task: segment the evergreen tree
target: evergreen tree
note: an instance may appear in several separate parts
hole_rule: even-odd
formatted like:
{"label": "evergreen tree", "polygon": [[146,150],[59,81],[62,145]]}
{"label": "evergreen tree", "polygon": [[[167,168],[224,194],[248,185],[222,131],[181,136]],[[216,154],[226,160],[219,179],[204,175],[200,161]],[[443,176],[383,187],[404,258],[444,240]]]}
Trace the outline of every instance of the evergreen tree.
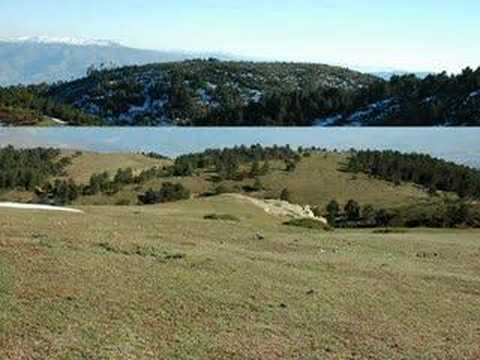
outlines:
{"label": "evergreen tree", "polygon": [[356,221],[360,219],[360,215],[361,209],[359,203],[354,200],[349,200],[345,206],[345,213],[348,220],[352,221]]}
{"label": "evergreen tree", "polygon": [[258,177],[254,179],[256,180],[255,181],[254,184],[252,188],[253,190],[259,192],[257,191],[261,191],[265,188],[264,187],[260,179]]}
{"label": "evergreen tree", "polygon": [[340,212],[340,207],[339,203],[335,200],[333,200],[327,205],[326,209],[327,213],[327,219],[329,223],[329,224],[334,225],[338,216]]}

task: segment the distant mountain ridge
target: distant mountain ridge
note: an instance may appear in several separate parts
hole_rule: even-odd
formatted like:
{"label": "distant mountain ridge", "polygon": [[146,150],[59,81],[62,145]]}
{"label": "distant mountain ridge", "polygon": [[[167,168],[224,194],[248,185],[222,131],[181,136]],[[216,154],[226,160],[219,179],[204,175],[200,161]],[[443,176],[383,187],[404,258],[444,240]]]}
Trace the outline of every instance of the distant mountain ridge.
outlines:
{"label": "distant mountain ridge", "polygon": [[8,38],[4,37],[0,37],[0,42],[8,43],[29,44],[60,44],[76,46],[100,46],[104,47],[115,46],[123,46],[119,43],[111,40],[91,39],[86,38],[66,37],[35,36],[26,36],[24,37]]}
{"label": "distant mountain ridge", "polygon": [[37,36],[35,37],[7,38],[0,38],[0,86],[37,84],[45,82],[52,83],[59,81],[71,81],[85,76],[88,68],[92,66],[99,66],[103,64],[108,64],[116,66],[139,65],[151,63],[180,61],[193,58],[213,56],[227,60],[232,58],[225,54],[191,53],[179,51],[162,51],[137,49],[121,45],[115,41],[65,37],[53,37]]}
{"label": "distant mountain ridge", "polygon": [[[13,38],[0,37],[0,86],[23,85],[36,84],[45,82],[70,81],[83,77],[89,67],[104,64],[110,64],[116,66],[143,65],[151,63],[180,61],[189,59],[214,57],[223,60],[250,60],[250,58],[217,52],[192,52],[176,50],[157,50],[141,49],[125,46],[119,41],[104,39],[96,39],[62,36],[25,36]],[[369,68],[358,66],[338,65],[357,71],[374,75],[388,80],[394,75],[404,75],[412,72],[389,69]],[[416,75],[420,78],[426,77],[429,72],[417,72]],[[263,58],[263,62],[272,61]]]}

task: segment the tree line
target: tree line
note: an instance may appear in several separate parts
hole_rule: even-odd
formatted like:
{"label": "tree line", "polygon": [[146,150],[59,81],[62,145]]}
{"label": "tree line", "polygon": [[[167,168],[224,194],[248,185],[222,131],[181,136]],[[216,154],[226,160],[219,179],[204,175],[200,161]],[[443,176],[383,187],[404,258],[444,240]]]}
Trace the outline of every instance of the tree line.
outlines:
{"label": "tree line", "polygon": [[154,107],[136,115],[128,123],[139,125],[156,125],[165,119],[177,125],[186,126],[312,126],[317,120],[338,115],[352,114],[374,103],[387,100],[391,102],[391,111],[368,125],[425,125],[448,124],[477,125],[480,117],[480,96],[469,96],[480,90],[480,68],[474,70],[467,68],[457,75],[450,75],[446,73],[432,74],[423,79],[411,75],[393,76],[389,81],[341,68],[312,64],[223,62],[211,59],[186,61],[180,63],[125,67],[118,69],[91,72],[89,77],[70,83],[60,84],[49,88],[43,93],[71,104],[78,104],[79,97],[89,99],[83,106],[87,109],[97,109],[98,115],[114,122],[132,106],[141,107],[146,103],[146,99],[159,100],[165,105],[161,109]]}
{"label": "tree line", "polygon": [[363,172],[378,178],[394,182],[398,184],[402,182],[411,182],[426,187],[430,192],[434,193],[438,191],[451,192],[455,193],[462,198],[480,198],[480,172],[479,170],[440,159],[437,159],[425,154],[406,154],[396,151],[369,151],[353,151],[347,165],[347,170],[351,172]]}
{"label": "tree line", "polygon": [[50,148],[16,149],[12,146],[8,146],[4,148],[0,148],[0,190],[11,190],[18,189],[26,191],[33,191],[36,187],[41,186],[51,177],[63,175],[67,166],[71,163],[70,157],[61,157],[60,150]]}
{"label": "tree line", "polygon": [[293,150],[289,145],[283,146],[264,147],[259,144],[248,147],[243,145],[232,148],[218,149],[208,149],[203,152],[184,155],[176,158],[171,173],[174,176],[190,176],[196,173],[200,170],[215,173],[213,180],[217,182],[228,180],[241,181],[244,179],[258,179],[258,177],[267,175],[270,171],[271,167],[270,162],[275,160],[284,161],[285,165],[285,170],[291,172],[295,170],[297,162],[301,159],[299,153]]}
{"label": "tree line", "polygon": [[331,226],[339,228],[357,228],[396,227],[413,228],[417,227],[438,228],[458,228],[462,227],[473,228],[480,228],[480,208],[476,207],[467,201],[446,199],[434,203],[430,203],[411,205],[393,209],[376,208],[368,204],[363,206],[353,199],[347,202],[343,207],[335,200],[331,201],[324,210],[320,209],[315,209],[316,215],[326,215],[328,221]]}
{"label": "tree line", "polygon": [[393,106],[392,111],[378,122],[371,123],[371,125],[430,126],[439,125],[467,125],[474,126],[480,124],[480,67],[475,70],[467,67],[458,75],[449,75],[445,72],[428,75],[425,79],[420,79],[414,75],[393,76],[390,81],[379,87],[378,100],[391,99]]}

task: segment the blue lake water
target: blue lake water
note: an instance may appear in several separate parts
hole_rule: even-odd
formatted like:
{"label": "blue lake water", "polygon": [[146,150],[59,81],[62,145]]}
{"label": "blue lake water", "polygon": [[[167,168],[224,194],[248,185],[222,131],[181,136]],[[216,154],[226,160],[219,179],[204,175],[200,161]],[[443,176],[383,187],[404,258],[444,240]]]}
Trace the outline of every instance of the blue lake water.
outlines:
{"label": "blue lake water", "polygon": [[0,146],[11,145],[26,147],[46,146],[103,152],[126,152],[153,151],[172,157],[186,153],[199,151],[209,148],[217,148],[256,144],[268,145],[315,146],[331,149],[347,150],[351,148],[362,149],[393,149],[405,152],[420,152],[473,166],[480,167],[480,128],[0,128]]}

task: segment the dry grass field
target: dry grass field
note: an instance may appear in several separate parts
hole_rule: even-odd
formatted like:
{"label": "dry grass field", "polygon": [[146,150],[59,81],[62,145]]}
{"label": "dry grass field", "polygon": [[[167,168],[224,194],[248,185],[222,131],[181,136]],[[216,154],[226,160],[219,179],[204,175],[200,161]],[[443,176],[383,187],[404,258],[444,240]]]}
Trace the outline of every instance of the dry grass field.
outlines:
{"label": "dry grass field", "polygon": [[[3,209],[0,213],[0,359],[476,359],[480,358],[480,233],[473,230],[409,230],[387,234],[364,230],[326,232],[285,226],[284,219],[271,216],[241,198],[226,195],[147,207],[81,206],[85,214],[50,213]],[[240,221],[204,220],[207,214],[231,215]]]}
{"label": "dry grass field", "polygon": [[[75,179],[76,182],[81,183],[87,183],[92,175],[107,172],[113,176],[119,168],[132,168],[133,172],[138,172],[156,166],[162,167],[171,163],[171,160],[158,160],[147,157],[141,154],[119,153],[105,153],[81,152],[81,155],[73,157],[72,163],[67,169],[67,178]],[[65,151],[64,156],[70,156],[74,155],[74,152],[70,151]]]}

